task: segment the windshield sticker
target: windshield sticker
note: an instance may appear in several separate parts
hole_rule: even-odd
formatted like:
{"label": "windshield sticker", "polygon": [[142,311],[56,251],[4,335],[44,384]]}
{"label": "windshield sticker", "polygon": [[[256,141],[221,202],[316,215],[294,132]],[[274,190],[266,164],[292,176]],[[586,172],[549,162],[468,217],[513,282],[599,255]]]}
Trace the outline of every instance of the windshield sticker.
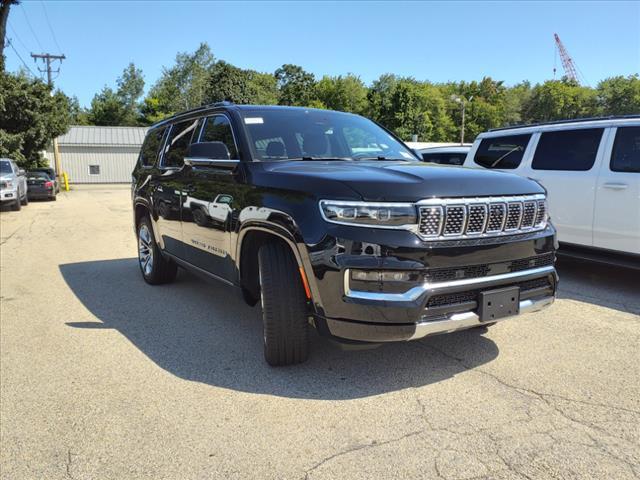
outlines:
{"label": "windshield sticker", "polygon": [[265,122],[264,121],[262,117],[246,117],[244,120],[246,125],[253,124],[262,124]]}

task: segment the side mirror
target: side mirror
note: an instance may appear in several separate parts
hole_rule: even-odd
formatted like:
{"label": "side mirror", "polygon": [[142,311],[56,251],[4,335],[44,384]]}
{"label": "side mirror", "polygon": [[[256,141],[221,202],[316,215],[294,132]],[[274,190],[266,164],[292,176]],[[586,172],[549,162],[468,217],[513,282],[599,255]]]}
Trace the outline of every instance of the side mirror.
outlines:
{"label": "side mirror", "polygon": [[212,142],[206,142],[194,143],[189,146],[187,156],[191,161],[208,160],[230,160],[230,153],[227,147],[223,142],[214,141]]}

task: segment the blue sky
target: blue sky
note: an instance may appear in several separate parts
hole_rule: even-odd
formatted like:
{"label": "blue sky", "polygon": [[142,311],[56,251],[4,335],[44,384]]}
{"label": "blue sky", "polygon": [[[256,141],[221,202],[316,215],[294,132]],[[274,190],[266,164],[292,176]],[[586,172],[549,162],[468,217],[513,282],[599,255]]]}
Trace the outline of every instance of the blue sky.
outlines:
{"label": "blue sky", "polygon": [[[193,51],[202,40],[208,42],[216,56],[240,67],[272,72],[285,62],[299,64],[317,76],[356,73],[368,84],[382,73],[393,73],[430,81],[471,80],[489,76],[513,84],[526,79],[535,83],[553,78],[554,54],[553,32],[557,32],[589,84],[593,86],[607,76],[640,73],[640,2],[335,2],[149,2],[48,1],[32,0],[13,7],[9,19],[8,35],[20,55],[37,74],[36,66],[28,54],[44,50],[54,53],[63,52],[67,57],[55,82],[67,95],[76,95],[84,106],[89,104],[93,95],[105,85],[112,85],[130,60],[144,71],[147,89],[159,77],[163,65],[171,65],[177,51]],[[8,70],[17,70],[22,63],[9,46],[5,50]],[[46,20],[47,15],[55,35],[55,41]],[[556,66],[562,72],[559,57]]]}

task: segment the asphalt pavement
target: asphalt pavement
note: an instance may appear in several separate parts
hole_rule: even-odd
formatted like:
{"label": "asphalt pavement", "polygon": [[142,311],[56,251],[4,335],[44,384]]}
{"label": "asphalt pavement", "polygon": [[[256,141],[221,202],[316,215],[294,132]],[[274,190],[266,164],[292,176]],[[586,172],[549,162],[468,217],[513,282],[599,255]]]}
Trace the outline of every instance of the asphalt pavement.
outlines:
{"label": "asphalt pavement", "polygon": [[60,194],[57,202],[32,202],[20,212],[0,212],[0,478],[5,479],[326,479],[412,478],[471,479],[627,479],[640,477],[640,275],[636,272],[563,260],[558,264],[561,280],[559,298],[549,309],[498,324],[484,331],[479,329],[365,350],[346,350],[314,334],[308,363],[290,368],[270,368],[263,360],[258,309],[247,307],[230,287],[208,283],[181,270],[175,284],[153,287],[144,283],[138,270],[128,187],[100,186]]}

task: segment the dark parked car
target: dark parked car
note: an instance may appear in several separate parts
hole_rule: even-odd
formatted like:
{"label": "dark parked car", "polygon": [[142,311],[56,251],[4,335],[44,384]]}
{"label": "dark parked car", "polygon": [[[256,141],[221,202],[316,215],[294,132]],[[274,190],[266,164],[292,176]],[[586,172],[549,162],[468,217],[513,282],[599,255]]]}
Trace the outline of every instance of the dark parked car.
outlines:
{"label": "dark parked car", "polygon": [[28,196],[30,200],[37,199],[46,199],[56,201],[56,193],[55,184],[48,174],[42,171],[27,171]]}
{"label": "dark parked car", "polygon": [[390,132],[361,116],[331,111],[289,107],[236,106],[225,102],[178,114],[149,128],[133,174],[132,195],[141,273],[150,285],[174,281],[178,265],[240,289],[249,305],[261,302],[265,359],[272,365],[293,364],[307,359],[309,324],[322,334],[346,342],[379,342],[411,340],[434,334],[481,326],[521,313],[538,310],[554,302],[557,280],[554,266],[556,243],[555,229],[548,220],[545,192],[537,183],[514,175],[479,170],[457,169],[420,162],[410,150]]}
{"label": "dark parked car", "polygon": [[53,182],[55,188],[55,192],[58,193],[60,192],[60,188],[58,180],[56,176],[55,171],[53,168],[47,167],[40,167],[30,170],[33,172],[43,172],[47,174]]}

